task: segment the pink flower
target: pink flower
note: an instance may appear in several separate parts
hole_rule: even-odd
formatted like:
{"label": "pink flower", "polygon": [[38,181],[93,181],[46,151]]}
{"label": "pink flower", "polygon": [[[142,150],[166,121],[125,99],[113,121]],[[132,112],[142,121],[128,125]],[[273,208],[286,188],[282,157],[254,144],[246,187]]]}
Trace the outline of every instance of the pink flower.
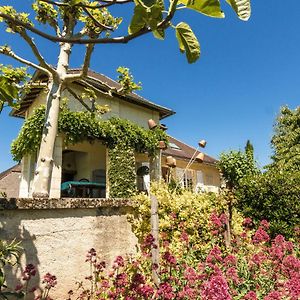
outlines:
{"label": "pink flower", "polygon": [[279,292],[277,291],[272,291],[262,299],[265,300],[281,300],[281,296]]}
{"label": "pink flower", "polygon": [[266,256],[263,252],[259,252],[259,253],[253,255],[251,261],[255,264],[259,266],[260,266],[261,263],[265,261],[267,257]]}
{"label": "pink flower", "polygon": [[255,292],[254,291],[250,291],[241,299],[246,300],[257,300],[257,296]]}
{"label": "pink flower", "polygon": [[188,243],[189,241],[189,237],[187,233],[185,232],[187,231],[184,231],[182,232],[180,237],[181,241]]}
{"label": "pink flower", "polygon": [[124,267],[124,260],[122,256],[117,256],[114,262],[114,266],[117,267]]}
{"label": "pink flower", "polygon": [[239,277],[237,271],[237,269],[233,267],[230,267],[226,272],[226,274],[227,278],[228,278],[232,280],[234,284],[238,284],[239,282]]}
{"label": "pink flower", "polygon": [[51,275],[50,273],[46,273],[43,278],[42,284],[43,283],[47,284],[46,285],[46,289],[49,289],[55,287],[57,284],[57,279],[55,275]]}
{"label": "pink flower", "polygon": [[242,225],[247,228],[251,227],[253,224],[252,219],[250,218],[245,218],[243,221]]}
{"label": "pink flower", "polygon": [[291,298],[291,300],[299,300],[300,298],[300,276],[297,278],[293,278],[289,280],[285,283],[285,287],[286,287],[289,293],[289,295]]}
{"label": "pink flower", "polygon": [[228,256],[224,258],[224,262],[226,265],[227,266],[235,266],[237,263],[237,258],[233,255],[228,255]]}
{"label": "pink flower", "polygon": [[223,276],[219,275],[214,275],[212,276],[211,276],[210,280],[204,284],[204,288],[202,292],[202,299],[205,300],[230,300],[232,299],[229,293],[229,288],[227,283]]}
{"label": "pink flower", "polygon": [[36,270],[34,265],[33,264],[30,264],[26,265],[25,269],[22,273],[22,278],[24,281],[28,281],[33,277],[36,275]]}
{"label": "pink flower", "polygon": [[215,213],[217,212],[213,212],[210,217],[210,220],[213,226],[216,228],[222,227],[224,223],[223,222],[223,217],[222,219]]}
{"label": "pink flower", "polygon": [[221,262],[223,260],[221,256],[222,253],[219,247],[215,246],[210,252],[207,257],[206,260],[209,263],[211,263],[215,261],[219,261]]}
{"label": "pink flower", "polygon": [[261,221],[260,224],[263,228],[264,227],[265,230],[268,230],[270,226],[270,225],[268,221],[264,219],[264,220]]}
{"label": "pink flower", "polygon": [[177,261],[175,257],[168,251],[166,251],[163,256],[163,259],[167,260],[165,261],[172,265],[176,265]]}
{"label": "pink flower", "polygon": [[175,295],[176,296],[171,285],[169,283],[165,282],[160,284],[157,294],[160,296],[162,296],[162,299],[171,300],[171,299],[175,299]]}
{"label": "pink flower", "polygon": [[267,233],[262,227],[259,227],[257,231],[255,233],[253,237],[252,236],[253,243],[258,244],[264,242],[268,242],[270,239],[269,235]]}

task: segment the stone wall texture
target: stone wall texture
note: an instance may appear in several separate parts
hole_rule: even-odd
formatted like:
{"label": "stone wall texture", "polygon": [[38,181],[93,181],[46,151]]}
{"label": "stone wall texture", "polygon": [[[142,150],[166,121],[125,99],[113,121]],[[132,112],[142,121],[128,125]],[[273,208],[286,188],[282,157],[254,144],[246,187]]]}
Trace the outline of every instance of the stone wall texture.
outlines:
{"label": "stone wall texture", "polygon": [[[74,199],[77,208],[71,208],[72,200],[68,199],[69,203],[66,207],[55,205],[41,205],[42,201],[29,199],[32,203],[26,206],[24,201],[0,199],[1,208],[0,213],[0,239],[9,240],[15,239],[21,241],[24,249],[21,259],[22,268],[30,262],[38,267],[38,273],[32,285],[40,286],[44,274],[48,272],[57,276],[58,284],[51,294],[54,300],[67,299],[67,291],[76,289],[76,282],[84,281],[85,276],[89,276],[89,266],[85,261],[86,252],[91,248],[95,248],[101,258],[111,265],[117,255],[130,255],[136,253],[137,239],[131,230],[131,226],[127,219],[127,214],[133,211],[126,201],[120,200],[119,206],[117,200],[111,200],[100,199],[91,205],[84,205],[80,207],[80,199]],[[6,270],[8,286],[13,287],[19,283],[20,275],[23,270],[19,267]],[[86,203],[87,199],[82,199],[82,203]],[[63,202],[63,198],[58,201]]]}

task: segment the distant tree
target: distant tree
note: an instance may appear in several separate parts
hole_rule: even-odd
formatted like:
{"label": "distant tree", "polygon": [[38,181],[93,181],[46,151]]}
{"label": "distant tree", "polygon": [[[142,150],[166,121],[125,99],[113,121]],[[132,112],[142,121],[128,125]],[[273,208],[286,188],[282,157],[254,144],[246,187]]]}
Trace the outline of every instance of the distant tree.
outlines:
{"label": "distant tree", "polygon": [[235,194],[238,200],[237,203],[239,209],[246,215],[252,217],[257,220],[266,219],[270,221],[272,235],[280,233],[288,236],[292,236],[294,227],[300,226],[300,130],[300,106],[293,111],[287,107],[282,107],[274,127],[274,134],[271,140],[271,144],[274,150],[272,158],[272,163],[266,167],[267,171],[263,173],[251,175],[246,177],[241,180]]}
{"label": "distant tree", "polygon": [[[36,165],[35,176],[33,184],[33,196],[49,198],[49,184],[52,172],[54,143],[56,138],[60,103],[62,92],[68,84],[79,79],[84,79],[87,75],[93,50],[97,44],[114,44],[127,43],[134,39],[151,32],[157,39],[164,39],[166,28],[174,29],[179,45],[180,52],[185,52],[189,64],[194,62],[200,57],[200,45],[189,25],[183,22],[174,25],[172,21],[176,12],[182,9],[192,9],[211,17],[222,18],[224,17],[219,0],[172,0],[166,4],[161,0],[101,0],[97,1],[83,0],[33,0],[31,13],[17,12],[13,6],[0,6],[0,21],[5,23],[7,32],[18,35],[31,49],[37,62],[32,62],[18,55],[7,45],[0,46],[0,53],[18,61],[44,74],[49,78],[47,89],[47,107],[42,139]],[[31,34],[35,34],[43,39],[59,45],[59,54],[56,67],[52,66],[42,55]],[[108,10],[109,7],[121,5],[125,8],[128,4],[135,6],[127,32],[120,35],[115,34],[123,18],[114,18]],[[83,66],[80,74],[72,74],[68,72],[72,47],[77,44],[87,45],[83,60]],[[250,0],[226,0],[241,20],[248,20],[251,11]],[[122,89],[110,91],[109,96],[113,93],[128,92],[133,86],[129,84]],[[120,81],[127,84],[130,74],[125,72],[125,79]],[[35,20],[29,19],[31,15],[35,15]],[[38,23],[44,27],[37,28]],[[44,28],[46,24],[51,28]],[[6,101],[6,95],[2,100]],[[9,3],[18,2],[14,0]]]}
{"label": "distant tree", "polygon": [[254,162],[254,148],[251,142],[249,141],[251,140],[247,140],[245,148],[245,153],[249,160]]}
{"label": "distant tree", "polygon": [[250,147],[245,151],[247,152],[237,151],[232,150],[226,153],[221,153],[218,164],[218,167],[221,173],[222,178],[225,182],[227,188],[231,190],[238,188],[242,179],[250,175],[258,173],[258,168],[257,168],[253,158],[253,147],[248,140],[246,147]]}
{"label": "distant tree", "polygon": [[218,167],[221,173],[222,179],[224,180],[226,187],[222,189],[222,196],[226,201],[227,205],[228,221],[226,224],[225,240],[227,247],[230,247],[231,235],[233,208],[237,204],[236,191],[240,188],[242,180],[248,177],[260,173],[255,163],[254,158],[253,147],[249,140],[248,140],[245,148],[245,152],[241,151],[230,151],[226,153],[222,153],[219,158]]}
{"label": "distant tree", "polygon": [[274,127],[274,134],[271,140],[271,144],[274,151],[272,158],[273,162],[268,168],[276,168],[280,170],[300,171],[300,105],[294,110],[289,109],[287,106],[282,107],[279,115],[276,120]]}

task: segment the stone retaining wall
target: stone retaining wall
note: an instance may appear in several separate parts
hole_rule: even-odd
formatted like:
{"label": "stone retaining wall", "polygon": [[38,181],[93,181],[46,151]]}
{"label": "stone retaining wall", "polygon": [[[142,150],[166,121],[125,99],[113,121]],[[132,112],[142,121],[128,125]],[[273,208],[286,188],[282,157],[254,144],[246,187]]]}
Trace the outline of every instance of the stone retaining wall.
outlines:
{"label": "stone retaining wall", "polygon": [[[9,240],[15,239],[21,241],[24,249],[21,260],[22,267],[31,262],[38,267],[38,272],[34,284],[39,285],[44,274],[48,272],[57,276],[58,284],[52,295],[55,300],[65,299],[68,291],[76,288],[76,281],[83,281],[84,277],[89,275],[89,267],[85,260],[86,253],[91,248],[95,248],[100,256],[110,265],[117,255],[135,254],[137,245],[137,239],[131,230],[131,226],[127,219],[127,214],[133,211],[130,201],[125,199],[76,199],[66,198],[64,199],[0,199],[0,239]],[[21,269],[7,269],[6,273],[8,285],[12,287],[19,283]]]}

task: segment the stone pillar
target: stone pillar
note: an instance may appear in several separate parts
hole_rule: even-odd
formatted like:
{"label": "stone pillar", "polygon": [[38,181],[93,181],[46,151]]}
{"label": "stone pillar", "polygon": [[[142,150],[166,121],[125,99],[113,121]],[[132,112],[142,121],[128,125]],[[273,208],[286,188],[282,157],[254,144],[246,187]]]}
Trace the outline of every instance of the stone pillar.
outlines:
{"label": "stone pillar", "polygon": [[161,171],[161,150],[157,150],[157,151],[154,156],[150,157],[150,177],[151,181],[160,181],[162,176]]}
{"label": "stone pillar", "polygon": [[63,140],[61,136],[57,136],[55,142],[53,157],[53,164],[51,181],[50,186],[50,192],[49,197],[52,198],[60,198],[61,194],[61,186],[62,166],[62,154]]}
{"label": "stone pillar", "polygon": [[109,175],[108,171],[110,166],[109,161],[109,152],[107,146],[106,149],[106,165],[105,163],[106,167],[106,183],[105,192],[105,196],[108,200],[109,196]]}
{"label": "stone pillar", "polygon": [[29,198],[29,194],[30,180],[31,182],[30,175],[30,155],[27,155],[23,157],[21,163],[21,178],[19,192],[19,197],[22,198]]}

